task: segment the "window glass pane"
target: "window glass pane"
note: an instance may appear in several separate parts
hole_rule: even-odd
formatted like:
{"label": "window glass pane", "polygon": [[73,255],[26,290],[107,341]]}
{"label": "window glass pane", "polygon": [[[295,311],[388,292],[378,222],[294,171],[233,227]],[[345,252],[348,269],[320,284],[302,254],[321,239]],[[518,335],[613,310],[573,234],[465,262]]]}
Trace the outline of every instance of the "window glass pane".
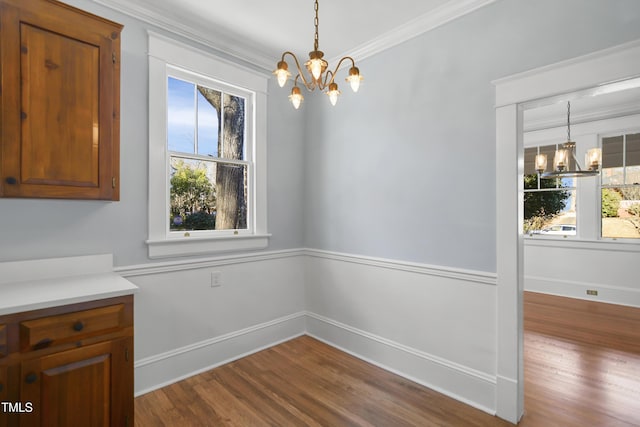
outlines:
{"label": "window glass pane", "polygon": [[215,162],[171,157],[170,162],[170,230],[213,230],[215,226],[215,209],[216,199],[215,176]]}
{"label": "window glass pane", "polygon": [[640,132],[639,133],[626,135],[626,151],[625,166],[635,166],[640,165]]}
{"label": "window glass pane", "polygon": [[171,167],[170,190],[170,231],[207,230],[247,229],[247,165],[181,158],[172,156],[170,162]]}
{"label": "window glass pane", "polygon": [[640,238],[640,187],[628,187],[602,188],[602,237],[609,238]]}
{"label": "window glass pane", "polygon": [[195,85],[169,76],[168,81],[167,108],[167,136],[168,150],[173,151],[187,153],[194,153],[195,149],[196,109],[194,99]]}
{"label": "window glass pane", "polygon": [[[524,197],[524,227],[523,232],[526,234],[537,234],[552,235],[556,234],[567,235],[576,235],[576,190],[542,190],[525,192]],[[553,229],[552,226],[559,226]]]}
{"label": "window glass pane", "polygon": [[[524,153],[524,175],[533,175],[538,173],[535,169],[535,158],[538,153],[537,147],[533,147],[529,148],[525,148]],[[526,180],[525,185],[526,187]]]}
{"label": "window glass pane", "polygon": [[217,222],[216,229],[220,230],[231,229],[247,229],[247,204],[248,200],[247,187],[247,166],[243,165],[218,162],[216,174],[216,193],[217,197],[216,210]]}
{"label": "window glass pane", "polygon": [[245,160],[245,107],[246,103],[244,98],[225,93],[223,97],[223,109],[224,113],[223,120],[223,128],[222,143],[219,149],[220,157],[226,159]]}
{"label": "window glass pane", "polygon": [[626,171],[625,176],[625,184],[631,184],[640,185],[640,133],[626,135],[626,145],[625,149],[626,153],[625,160]]}
{"label": "window glass pane", "polygon": [[218,157],[219,123],[217,107],[218,109],[221,96],[221,92],[198,85],[197,97],[198,113],[198,154],[213,157]]}
{"label": "window glass pane", "polygon": [[615,136],[617,137],[603,138],[602,141],[602,185],[618,185],[624,183],[624,178],[623,161],[624,157],[623,153],[624,145],[624,136]]}
{"label": "window glass pane", "polygon": [[538,175],[536,174],[527,174],[529,175],[524,175],[524,188],[525,190],[534,189],[538,189],[539,187]]}

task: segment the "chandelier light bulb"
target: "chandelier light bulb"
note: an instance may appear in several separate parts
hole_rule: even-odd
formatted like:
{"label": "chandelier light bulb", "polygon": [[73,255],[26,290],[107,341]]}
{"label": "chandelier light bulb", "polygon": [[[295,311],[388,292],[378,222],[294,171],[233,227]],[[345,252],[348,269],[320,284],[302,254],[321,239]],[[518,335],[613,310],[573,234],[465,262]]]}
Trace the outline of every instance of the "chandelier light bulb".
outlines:
{"label": "chandelier light bulb", "polygon": [[355,67],[351,67],[349,71],[349,75],[346,79],[346,81],[350,83],[353,92],[357,92],[360,86],[360,83],[363,79],[359,72],[358,68],[354,66]]}
{"label": "chandelier light bulb", "polygon": [[322,60],[318,58],[313,58],[315,59],[310,59],[308,63],[308,67],[312,75],[314,80],[318,81],[320,78],[322,74],[322,64],[323,66]]}
{"label": "chandelier light bulb", "polygon": [[299,109],[300,106],[304,98],[301,93],[300,89],[296,86],[295,85],[292,89],[291,96],[290,94],[289,98],[293,105],[295,109]]}
{"label": "chandelier light bulb", "polygon": [[276,75],[279,86],[283,88],[286,83],[286,82],[291,75],[291,74],[288,70],[288,64],[284,61],[280,61],[277,65],[277,69],[272,73]]}
{"label": "chandelier light bulb", "polygon": [[586,166],[591,170],[598,170],[601,164],[602,158],[602,152],[600,148],[593,148],[588,150],[586,154],[585,161]]}
{"label": "chandelier light bulb", "polygon": [[554,169],[559,171],[563,171],[568,167],[569,157],[569,151],[566,149],[559,149],[555,151],[554,162]]}
{"label": "chandelier light bulb", "polygon": [[331,103],[334,107],[336,105],[340,92],[338,89],[338,85],[335,83],[331,83],[329,86],[328,92],[327,93],[329,97]]}
{"label": "chandelier light bulb", "polygon": [[535,168],[538,173],[541,173],[545,171],[547,167],[547,156],[544,154],[537,154],[535,158]]}

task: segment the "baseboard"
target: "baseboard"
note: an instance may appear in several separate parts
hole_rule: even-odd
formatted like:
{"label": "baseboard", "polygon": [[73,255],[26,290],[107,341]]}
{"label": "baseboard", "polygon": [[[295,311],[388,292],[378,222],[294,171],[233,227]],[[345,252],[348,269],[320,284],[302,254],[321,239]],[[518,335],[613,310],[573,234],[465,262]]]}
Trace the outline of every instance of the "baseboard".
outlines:
{"label": "baseboard", "polygon": [[139,396],[179,381],[257,352],[305,334],[305,317],[303,312],[290,315],[218,337],[213,338],[136,361],[135,366],[135,396]]}
{"label": "baseboard", "polygon": [[[597,283],[590,283],[578,281],[562,280],[553,278],[533,276],[525,276],[524,289],[527,291],[580,299],[636,307],[640,307],[640,290]],[[590,295],[586,291],[596,291],[598,295]]]}
{"label": "baseboard", "polygon": [[308,311],[306,318],[306,334],[367,362],[453,398],[495,416],[496,377],[434,356],[332,320]]}

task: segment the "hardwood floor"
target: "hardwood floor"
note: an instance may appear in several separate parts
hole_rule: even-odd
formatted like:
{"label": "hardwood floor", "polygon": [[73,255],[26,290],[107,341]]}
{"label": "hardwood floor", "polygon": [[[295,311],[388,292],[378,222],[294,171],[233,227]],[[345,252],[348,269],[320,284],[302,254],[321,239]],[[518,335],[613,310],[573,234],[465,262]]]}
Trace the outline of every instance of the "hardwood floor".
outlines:
{"label": "hardwood floor", "polygon": [[640,309],[616,305],[524,292],[525,362],[525,415],[519,425],[526,427],[541,426],[596,426],[600,427],[619,426],[640,426]]}
{"label": "hardwood floor", "polygon": [[[136,401],[136,423],[137,427],[186,426],[381,426],[507,426],[511,424],[369,364],[307,336],[303,336],[139,397]],[[519,424],[524,427],[583,426],[595,427],[640,426],[640,351],[636,350],[637,341],[634,334],[640,331],[640,310],[598,305],[576,306],[570,301],[525,293],[525,415]],[[597,345],[593,344],[586,328],[589,322],[595,322]],[[626,323],[621,324],[607,318],[620,316],[622,311]]]}

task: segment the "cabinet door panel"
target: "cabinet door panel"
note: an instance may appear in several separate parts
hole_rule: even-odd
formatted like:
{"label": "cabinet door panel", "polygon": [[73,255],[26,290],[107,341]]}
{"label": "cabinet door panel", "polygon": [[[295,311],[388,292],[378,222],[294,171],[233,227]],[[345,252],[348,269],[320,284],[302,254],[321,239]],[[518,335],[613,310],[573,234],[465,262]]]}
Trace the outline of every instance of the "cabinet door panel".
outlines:
{"label": "cabinet door panel", "polygon": [[99,131],[99,47],[22,23],[20,31],[21,36],[22,104],[22,137],[21,182],[26,184],[59,185],[93,187],[99,187],[98,163]]}
{"label": "cabinet door panel", "polygon": [[44,0],[0,0],[0,74],[4,83],[0,95],[0,197],[69,198],[119,200],[119,147],[120,25],[56,1]]}
{"label": "cabinet door panel", "polygon": [[132,341],[131,337],[113,341],[109,341],[29,360],[23,362],[21,368],[21,402],[31,402],[34,412],[20,416],[20,426],[106,426],[123,424],[123,414],[116,408],[122,391],[118,384],[125,368],[125,350]]}

